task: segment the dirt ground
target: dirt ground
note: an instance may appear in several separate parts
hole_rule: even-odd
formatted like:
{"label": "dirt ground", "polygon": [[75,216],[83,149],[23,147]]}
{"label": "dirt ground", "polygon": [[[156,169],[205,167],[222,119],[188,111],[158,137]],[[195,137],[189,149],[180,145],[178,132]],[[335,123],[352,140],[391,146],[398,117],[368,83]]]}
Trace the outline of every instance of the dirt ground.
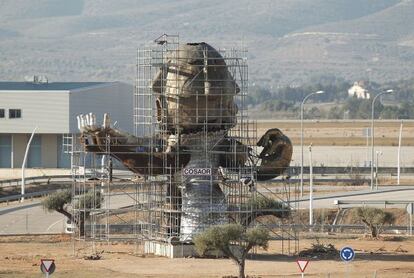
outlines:
{"label": "dirt ground", "polygon": [[[39,270],[41,258],[54,258],[56,265],[56,272],[50,277],[83,277],[87,278],[92,277],[112,278],[117,277],[182,277],[186,278],[205,277],[220,277],[237,274],[237,270],[234,264],[228,259],[199,259],[193,258],[173,259],[151,256],[134,255],[136,244],[96,244],[96,250],[100,252],[104,250],[101,260],[92,261],[83,259],[83,255],[92,253],[92,243],[82,249],[80,244],[76,244],[76,257],[73,256],[72,243],[70,239],[60,236],[21,236],[19,237],[0,237],[0,277],[43,277]],[[398,238],[393,241],[379,240],[372,240],[353,238],[334,239],[326,237],[318,239],[323,243],[333,243],[337,249],[346,246],[352,246],[357,252],[356,259],[348,264],[343,263],[338,257],[329,259],[312,258],[304,277],[375,277],[374,272],[379,277],[414,277],[414,238]],[[246,274],[255,277],[300,277],[296,262],[297,256],[280,255],[281,249],[281,241],[271,241],[268,251],[258,250],[258,254],[248,260],[246,264]],[[300,250],[308,247],[316,241],[312,239],[304,239],[299,242]],[[288,243],[284,241],[285,251]]]}

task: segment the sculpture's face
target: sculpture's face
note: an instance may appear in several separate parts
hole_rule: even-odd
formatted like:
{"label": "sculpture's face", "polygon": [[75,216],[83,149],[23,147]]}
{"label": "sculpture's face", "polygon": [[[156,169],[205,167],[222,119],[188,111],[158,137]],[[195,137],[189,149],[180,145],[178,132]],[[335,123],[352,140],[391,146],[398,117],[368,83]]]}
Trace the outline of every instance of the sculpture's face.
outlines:
{"label": "sculpture's face", "polygon": [[237,111],[237,107],[234,101],[234,97],[240,90],[230,72],[223,58],[219,52],[206,43],[199,43],[195,44],[188,44],[181,46],[178,50],[169,52],[168,61],[166,67],[160,69],[153,83],[153,88],[154,92],[160,94],[157,98],[158,122],[167,123],[167,128],[172,130],[177,127],[184,131],[190,132],[204,129],[204,124],[208,123],[207,128],[213,130],[224,129],[228,129],[235,125]]}

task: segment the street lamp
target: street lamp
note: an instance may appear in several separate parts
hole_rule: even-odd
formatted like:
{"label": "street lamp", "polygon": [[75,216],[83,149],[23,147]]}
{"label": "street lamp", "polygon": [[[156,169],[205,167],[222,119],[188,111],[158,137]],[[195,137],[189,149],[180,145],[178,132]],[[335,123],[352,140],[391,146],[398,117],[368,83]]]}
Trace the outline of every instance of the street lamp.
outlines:
{"label": "street lamp", "polygon": [[22,176],[21,181],[21,197],[20,202],[23,202],[25,198],[24,196],[25,194],[25,171],[27,158],[32,140],[38,127],[36,126],[32,132],[28,142],[26,146],[25,152],[22,164],[21,173]]}
{"label": "street lamp", "polygon": [[313,171],[312,152],[312,142],[309,146],[309,221],[310,229],[312,229],[313,223]]}
{"label": "street lamp", "polygon": [[372,191],[374,188],[374,113],[375,103],[376,99],[382,95],[386,94],[390,94],[394,92],[392,91],[394,90],[390,89],[381,93],[380,93],[373,98],[372,105],[371,124],[371,182],[370,187]]}
{"label": "street lamp", "polygon": [[399,140],[397,160],[397,184],[400,185],[400,172],[401,164],[400,166],[401,158],[401,151],[402,135],[403,125],[403,121],[401,121],[400,128],[399,136]]}
{"label": "street lamp", "polygon": [[303,194],[303,172],[304,158],[303,139],[303,117],[304,105],[307,99],[312,96],[318,94],[322,94],[325,92],[323,91],[316,91],[318,92],[314,92],[306,96],[303,100],[301,104],[301,169],[300,188],[300,195],[302,198]]}
{"label": "street lamp", "polygon": [[381,156],[383,154],[382,151],[376,151],[376,162],[375,164],[376,168],[375,175],[376,183],[375,187],[377,191],[378,189],[378,170],[379,160],[379,156]]}

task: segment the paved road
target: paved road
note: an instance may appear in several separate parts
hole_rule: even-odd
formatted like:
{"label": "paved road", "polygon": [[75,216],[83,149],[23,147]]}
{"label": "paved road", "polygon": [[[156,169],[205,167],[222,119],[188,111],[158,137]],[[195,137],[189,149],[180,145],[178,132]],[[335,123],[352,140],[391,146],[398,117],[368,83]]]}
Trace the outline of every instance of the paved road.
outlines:
{"label": "paved road", "polygon": [[39,200],[33,201],[26,201],[23,203],[17,203],[12,205],[0,207],[0,234],[15,234],[38,233],[60,233],[64,231],[64,222],[65,218],[60,214],[56,212],[50,213],[44,211]]}
{"label": "paved road", "polygon": [[[41,206],[39,200],[27,201],[23,204],[17,203],[12,205],[0,207],[0,234],[15,234],[36,233],[60,233],[64,231],[64,217],[60,214],[55,212],[53,213],[45,212]],[[380,188],[380,191],[373,193],[367,190],[348,192],[340,192],[333,194],[329,194],[321,196],[316,196],[314,202],[314,208],[335,208],[334,199],[347,200],[401,200],[414,201],[414,187],[405,187],[395,187],[399,191],[392,191],[389,187],[385,189]],[[131,198],[135,196],[115,195],[111,197],[109,207],[113,209],[132,205],[136,202]],[[298,208],[309,208],[309,201],[306,197],[302,200],[298,201]],[[103,207],[106,207],[108,204],[104,202]],[[396,207],[404,207],[402,204]]]}

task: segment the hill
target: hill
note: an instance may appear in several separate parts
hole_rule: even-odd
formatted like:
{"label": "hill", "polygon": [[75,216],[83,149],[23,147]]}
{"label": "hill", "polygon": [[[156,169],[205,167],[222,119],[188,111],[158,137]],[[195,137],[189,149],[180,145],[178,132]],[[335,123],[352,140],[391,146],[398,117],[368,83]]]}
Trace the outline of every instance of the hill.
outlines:
{"label": "hill", "polygon": [[321,75],[338,75],[350,80],[365,78],[377,81],[389,81],[412,77],[414,61],[414,31],[411,27],[414,19],[414,2],[410,0],[312,0],[260,0],[256,1],[244,0],[211,1],[192,0],[140,0],[68,0],[3,0],[0,12],[0,75],[2,80],[22,80],[24,75],[45,74],[52,80],[121,80],[133,83],[135,72],[135,49],[163,33],[180,34],[180,41],[207,41],[218,47],[225,47],[243,42],[249,49],[250,80],[271,87],[282,85],[301,83]]}

